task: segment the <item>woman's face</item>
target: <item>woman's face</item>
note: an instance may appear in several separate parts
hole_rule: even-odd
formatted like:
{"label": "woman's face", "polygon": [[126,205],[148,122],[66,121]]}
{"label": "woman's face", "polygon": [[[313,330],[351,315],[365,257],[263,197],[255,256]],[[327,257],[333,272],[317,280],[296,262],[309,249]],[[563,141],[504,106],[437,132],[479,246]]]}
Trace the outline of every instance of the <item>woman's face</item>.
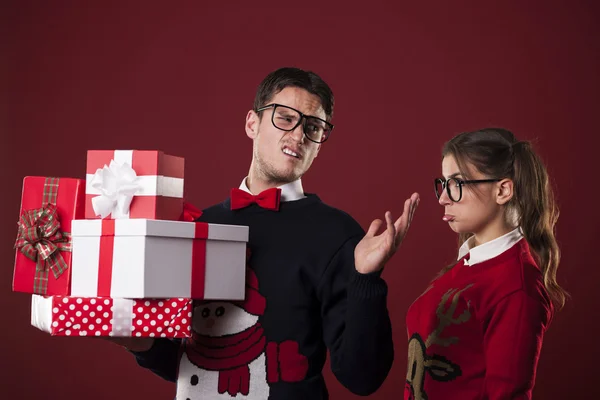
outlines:
{"label": "woman's face", "polygon": [[[446,189],[442,191],[438,203],[444,207],[444,213],[443,220],[448,223],[451,229],[458,233],[471,233],[476,235],[482,232],[503,213],[503,207],[497,202],[498,196],[498,182],[467,184],[462,185],[462,196],[457,203],[449,197]],[[443,158],[442,165],[442,174],[444,179],[455,178],[459,180],[467,180],[460,172],[458,165],[453,155],[448,155]],[[466,167],[471,180],[493,178],[484,175],[475,169],[473,165],[467,163]],[[454,198],[457,199],[461,188],[456,185],[455,181],[448,182]]]}

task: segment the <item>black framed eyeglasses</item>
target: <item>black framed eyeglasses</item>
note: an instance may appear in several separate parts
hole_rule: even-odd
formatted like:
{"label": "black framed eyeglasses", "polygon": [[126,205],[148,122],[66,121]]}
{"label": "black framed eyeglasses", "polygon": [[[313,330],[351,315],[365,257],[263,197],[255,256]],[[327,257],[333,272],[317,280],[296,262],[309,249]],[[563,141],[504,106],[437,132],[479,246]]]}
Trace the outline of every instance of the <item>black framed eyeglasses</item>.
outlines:
{"label": "black framed eyeglasses", "polygon": [[273,103],[264,106],[256,110],[257,113],[265,110],[269,108],[273,108],[271,119],[272,124],[278,129],[288,132],[292,131],[302,124],[303,132],[307,139],[316,143],[323,143],[328,139],[334,127],[331,123],[317,117],[306,115],[299,111],[291,107],[279,104]]}
{"label": "black framed eyeglasses", "polygon": [[501,181],[503,179],[490,179],[468,180],[464,180],[457,178],[451,178],[447,179],[439,178],[435,178],[434,183],[435,193],[438,200],[439,200],[442,194],[444,189],[447,191],[448,196],[451,201],[455,202],[459,202],[462,198],[463,191],[462,189],[463,185],[470,184],[475,184],[495,182]]}

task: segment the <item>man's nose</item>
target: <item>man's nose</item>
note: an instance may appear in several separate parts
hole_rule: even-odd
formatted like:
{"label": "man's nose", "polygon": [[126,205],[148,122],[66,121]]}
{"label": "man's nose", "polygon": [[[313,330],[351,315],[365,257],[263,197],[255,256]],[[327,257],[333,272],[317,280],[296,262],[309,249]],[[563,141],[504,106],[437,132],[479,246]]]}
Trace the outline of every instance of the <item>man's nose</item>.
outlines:
{"label": "man's nose", "polygon": [[304,121],[305,120],[301,119],[299,125],[290,132],[289,133],[290,135],[296,142],[301,143],[304,141]]}

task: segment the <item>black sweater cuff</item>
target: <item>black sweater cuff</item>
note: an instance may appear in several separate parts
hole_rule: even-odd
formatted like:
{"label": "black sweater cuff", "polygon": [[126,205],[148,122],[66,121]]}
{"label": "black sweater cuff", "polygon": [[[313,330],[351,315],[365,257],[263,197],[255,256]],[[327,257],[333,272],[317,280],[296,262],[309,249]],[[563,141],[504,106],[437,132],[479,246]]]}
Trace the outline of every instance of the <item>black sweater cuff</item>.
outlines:
{"label": "black sweater cuff", "polygon": [[368,299],[386,297],[388,292],[388,287],[386,282],[381,277],[381,271],[365,274],[359,273],[358,271],[354,270],[350,278],[348,290],[348,296],[363,299]]}

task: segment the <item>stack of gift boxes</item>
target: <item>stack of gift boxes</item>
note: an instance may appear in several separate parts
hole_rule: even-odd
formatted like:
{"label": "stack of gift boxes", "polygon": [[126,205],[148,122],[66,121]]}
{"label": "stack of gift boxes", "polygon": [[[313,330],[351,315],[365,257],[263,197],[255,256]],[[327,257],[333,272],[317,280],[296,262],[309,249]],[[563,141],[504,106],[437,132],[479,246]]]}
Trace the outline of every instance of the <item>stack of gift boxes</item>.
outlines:
{"label": "stack of gift boxes", "polygon": [[31,177],[24,178],[17,239],[15,245],[16,254],[12,290],[32,294],[31,322],[33,326],[57,336],[166,337],[179,338],[191,336],[194,300],[215,300],[238,301],[245,298],[246,245],[249,227],[192,222],[199,213],[184,204],[184,159],[164,154],[160,151],[88,151],[86,179]]}

